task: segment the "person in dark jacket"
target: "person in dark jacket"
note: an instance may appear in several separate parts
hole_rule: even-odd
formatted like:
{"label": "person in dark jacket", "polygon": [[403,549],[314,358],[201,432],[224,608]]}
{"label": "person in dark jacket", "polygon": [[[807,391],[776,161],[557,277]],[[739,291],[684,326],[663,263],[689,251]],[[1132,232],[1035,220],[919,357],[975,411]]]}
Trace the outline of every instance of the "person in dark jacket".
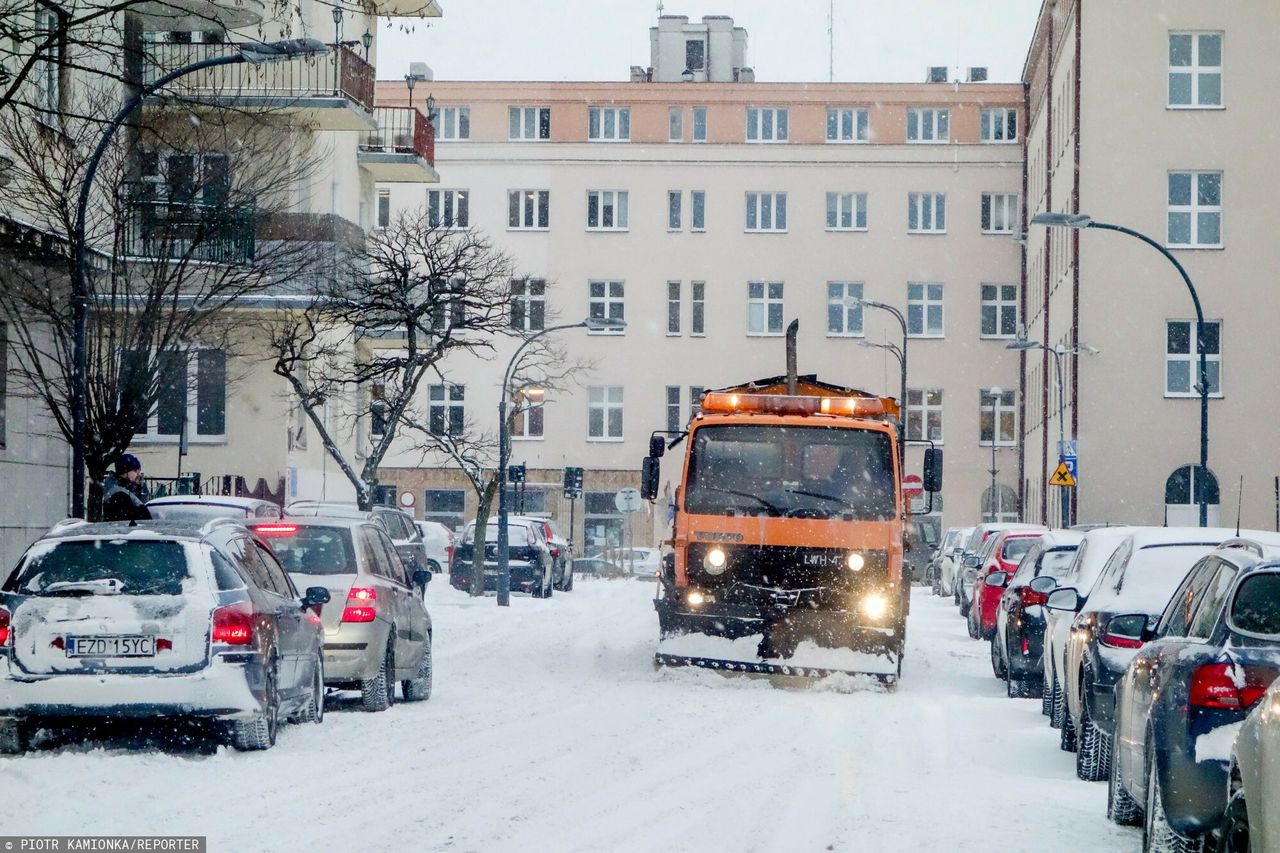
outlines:
{"label": "person in dark jacket", "polygon": [[131,521],[148,520],[152,517],[144,502],[145,495],[141,484],[142,470],[141,462],[135,455],[125,453],[117,460],[114,474],[108,473],[104,485],[102,521]]}

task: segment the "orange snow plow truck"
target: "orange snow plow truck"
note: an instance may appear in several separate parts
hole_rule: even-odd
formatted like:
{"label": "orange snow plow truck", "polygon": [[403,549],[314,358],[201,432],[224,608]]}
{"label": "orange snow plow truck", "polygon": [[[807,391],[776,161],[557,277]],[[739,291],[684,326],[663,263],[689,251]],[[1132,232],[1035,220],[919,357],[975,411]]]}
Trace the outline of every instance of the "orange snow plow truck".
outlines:
{"label": "orange snow plow truck", "polygon": [[[683,470],[674,494],[673,550],[662,566],[656,604],[661,638],[656,663],[671,666],[700,666],[734,672],[821,676],[837,672],[870,674],[892,684],[901,672],[910,584],[903,562],[905,516],[896,400],[825,383],[812,376],[797,376],[791,360],[789,374],[704,393],[700,412],[685,433],[654,432],[642,474],[642,496],[657,497],[661,456],[684,443]],[[926,449],[922,482],[929,493],[941,490],[941,451]]]}

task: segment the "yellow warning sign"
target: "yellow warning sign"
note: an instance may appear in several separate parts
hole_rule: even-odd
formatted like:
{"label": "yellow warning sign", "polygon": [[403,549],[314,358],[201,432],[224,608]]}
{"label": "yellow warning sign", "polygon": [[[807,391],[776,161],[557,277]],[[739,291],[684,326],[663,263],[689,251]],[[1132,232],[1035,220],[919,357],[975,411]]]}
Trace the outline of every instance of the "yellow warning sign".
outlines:
{"label": "yellow warning sign", "polygon": [[1070,488],[1076,486],[1076,481],[1068,467],[1065,461],[1060,461],[1059,465],[1049,480],[1049,485]]}

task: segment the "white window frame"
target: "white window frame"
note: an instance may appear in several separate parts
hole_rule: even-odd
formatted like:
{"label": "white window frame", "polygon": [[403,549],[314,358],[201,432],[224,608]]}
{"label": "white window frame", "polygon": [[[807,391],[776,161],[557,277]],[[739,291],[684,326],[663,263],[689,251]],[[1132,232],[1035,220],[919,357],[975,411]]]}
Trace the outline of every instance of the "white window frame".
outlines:
{"label": "white window frame", "polygon": [[[508,123],[509,141],[533,142],[545,142],[550,140],[550,106],[508,106]],[[518,131],[514,134],[510,133],[513,129]]]}
{"label": "white window frame", "polygon": [[[867,231],[867,192],[826,192],[826,231]],[[844,224],[847,219],[849,224]]]}
{"label": "white window frame", "polygon": [[[1000,401],[993,400],[989,388],[980,388],[979,446],[990,447],[993,442],[982,437],[982,418],[992,412],[993,422],[993,435],[997,447],[1013,447],[1017,445],[1018,428],[1017,389],[1002,389]],[[1012,428],[1007,435],[1003,426],[1007,418],[1012,418]]]}
{"label": "white window frame", "polygon": [[908,234],[946,234],[946,193],[930,192],[913,192],[908,194]]}
{"label": "white window frame", "polygon": [[705,217],[706,209],[706,192],[702,190],[690,190],[690,231],[697,233],[706,231]]}
{"label": "white window frame", "polygon": [[[508,231],[549,231],[550,209],[549,190],[541,189],[513,189],[508,191]],[[517,217],[517,224],[511,225],[511,218],[513,196],[518,196]],[[542,222],[539,213],[544,208],[546,213],[545,222]],[[532,214],[533,225],[524,224]]]}
{"label": "white window frame", "polygon": [[[939,445],[944,444],[944,391],[940,388],[908,388],[906,404],[906,439],[930,440]],[[930,430],[936,428],[936,436]],[[930,423],[936,420],[936,426]]]}
{"label": "white window frame", "polygon": [[[940,282],[909,282],[907,293],[907,308],[906,315],[909,338],[945,338],[945,285]],[[918,309],[920,320],[919,331],[913,331],[913,308]],[[912,288],[920,288],[920,297],[912,297]],[[937,330],[933,330],[931,320],[933,316],[937,317]],[[937,288],[937,298],[934,297],[934,288]]]}
{"label": "white window frame", "polygon": [[[1167,185],[1168,214],[1167,218],[1166,243],[1167,248],[1194,249],[1219,249],[1224,247],[1223,232],[1223,172],[1212,170],[1171,170],[1168,174],[1168,185],[1176,174],[1189,176],[1190,186],[1189,205],[1175,205],[1172,201],[1172,187]],[[1199,203],[1199,185],[1201,176],[1218,176],[1218,201],[1216,205]],[[1217,216],[1219,240],[1215,243],[1199,242],[1200,216]],[[1172,241],[1170,222],[1175,215],[1186,215],[1189,219],[1188,231],[1190,242],[1176,243]]]}
{"label": "white window frame", "polygon": [[828,107],[826,113],[826,142],[830,144],[855,144],[869,142],[869,112],[867,108],[847,107]]}
{"label": "white window frame", "polygon": [[949,129],[949,108],[941,107],[921,107],[907,109],[906,142],[913,144],[942,144],[950,142]]}
{"label": "white window frame", "polygon": [[437,140],[442,141],[464,141],[470,139],[470,107],[465,105],[440,106],[438,118],[438,131]]}
{"label": "white window frame", "polygon": [[[434,227],[439,227],[449,230],[464,230],[469,227],[469,189],[427,189],[427,202],[428,222]],[[436,215],[433,221],[433,206]]]}
{"label": "white window frame", "polygon": [[682,333],[682,282],[678,280],[667,280],[667,320],[666,337],[680,337]]}
{"label": "white window frame", "polygon": [[[863,298],[865,285],[859,281],[827,281],[827,312],[826,333],[827,337],[843,337],[858,338],[864,336],[864,310],[862,304],[850,304],[851,300]],[[833,330],[834,309],[839,309],[839,329]]]}
{"label": "white window frame", "polygon": [[[1007,144],[1019,142],[1018,115],[1017,107],[992,107],[982,109],[980,119],[980,141],[989,144]],[[1013,128],[1011,136],[1008,129],[1011,123]]]}
{"label": "white window frame", "polygon": [[[589,317],[600,319],[608,318],[625,321],[625,280],[618,280],[593,279],[588,282]],[[625,333],[624,328],[606,328],[595,330],[588,329],[587,335],[619,336]]]}
{"label": "white window frame", "polygon": [[[517,304],[521,307],[522,321],[518,323],[514,309],[511,314],[511,327],[517,331],[532,332],[544,330],[546,322],[546,279],[534,277],[525,277],[511,280],[511,298],[513,310]],[[535,304],[541,306],[541,321],[536,323],[533,321]]]}
{"label": "white window frame", "polygon": [[[38,101],[43,114],[37,117],[44,123],[62,126],[61,104],[64,36],[54,39],[40,59],[34,64],[30,78],[35,84],[39,92]],[[57,13],[36,3],[34,42],[41,44],[60,29]]]}
{"label": "white window frame", "polygon": [[591,106],[588,112],[588,142],[624,143],[630,141],[631,120],[630,107],[624,106]]}
{"label": "white window frame", "polygon": [[691,112],[692,112],[691,131],[691,142],[698,143],[705,143],[707,140],[707,125],[708,121],[707,112],[707,107],[703,106],[693,106]]}
{"label": "white window frame", "polygon": [[[586,227],[587,231],[629,231],[629,193],[625,190],[587,190]],[[593,203],[596,222],[592,223]],[[612,224],[605,224],[608,219],[612,219]]]}
{"label": "white window frame", "polygon": [[[747,315],[747,335],[751,337],[777,337],[784,334],[785,318],[785,283],[778,281],[749,281],[748,286]],[[771,320],[772,309],[777,309],[776,323]]]}
{"label": "white window frame", "polygon": [[683,191],[679,190],[669,190],[667,194],[667,230],[670,232],[677,232],[682,230],[683,219],[682,202]]}
{"label": "white window frame", "polygon": [[[1199,398],[1199,393],[1194,389],[1198,379],[1199,361],[1197,327],[1196,319],[1171,319],[1166,321],[1166,344],[1164,382],[1164,397],[1170,399]],[[1217,389],[1210,392],[1210,398],[1223,398],[1223,381],[1221,355],[1222,345],[1222,320],[1205,320],[1205,326],[1216,326],[1218,331],[1218,353],[1206,352],[1206,362],[1212,377],[1213,365],[1217,365]],[[1188,325],[1188,353],[1169,353],[1168,348],[1168,329],[1174,322]],[[1170,391],[1169,368],[1172,364],[1186,364],[1189,382],[1187,391]]]}
{"label": "white window frame", "polygon": [[1015,193],[982,192],[981,197],[980,226],[983,234],[1000,234],[1004,235],[1016,233],[1020,218],[1019,195]]}
{"label": "white window frame", "polygon": [[[199,432],[199,353],[207,351],[218,351],[216,347],[191,346],[178,351],[186,358],[186,413],[187,441],[191,444],[225,444],[227,439],[227,427],[231,414],[230,399],[227,393],[228,377],[230,370],[230,355],[223,350],[223,431],[215,434],[204,434]],[[159,398],[147,416],[145,433],[137,433],[133,439],[137,443],[170,444],[180,442],[180,434],[158,434]]]}
{"label": "white window frame", "polygon": [[690,282],[690,301],[691,305],[690,332],[690,337],[705,337],[706,303],[705,297],[706,285],[705,281],[694,280]]}
{"label": "white window frame", "polygon": [[745,196],[745,222],[744,231],[748,233],[787,233],[787,192],[746,191]]}
{"label": "white window frame", "polygon": [[682,386],[665,386],[666,427],[668,431],[679,432],[684,423],[681,419],[684,392]]}
{"label": "white window frame", "polygon": [[668,142],[677,143],[682,143],[684,139],[683,125],[684,111],[683,107],[672,106],[668,108]]}
{"label": "white window frame", "polygon": [[[980,286],[981,311],[980,316],[980,337],[986,339],[1016,339],[1019,319],[1018,285],[1013,283],[983,282]],[[995,331],[987,332],[986,321],[988,309],[994,310]],[[1007,333],[1000,331],[1005,325],[1004,321],[1011,312],[1013,319],[1013,330]],[[994,298],[988,298],[989,290]],[[1012,298],[1008,296],[1012,288]]]}
{"label": "white window frame", "polygon": [[[511,440],[530,441],[541,441],[545,439],[545,408],[546,400],[535,401],[524,399],[523,394],[517,392],[515,401],[516,409],[510,432]],[[532,417],[536,411],[537,417]]]}
{"label": "white window frame", "polygon": [[[588,386],[588,411],[587,442],[620,442],[624,440],[625,430],[624,387],[619,385]],[[592,418],[598,413],[601,427],[598,434],[593,434]],[[618,430],[615,434],[611,428],[611,416],[615,411],[618,415]]]}
{"label": "white window frame", "polygon": [[745,141],[749,143],[771,144],[786,143],[789,137],[789,116],[787,107],[747,107],[746,112],[746,120]]}
{"label": "white window frame", "polygon": [[[1167,42],[1169,61],[1166,78],[1166,104],[1168,109],[1177,110],[1189,110],[1204,109],[1215,110],[1224,109],[1223,76],[1222,56],[1225,52],[1225,33],[1221,31],[1182,31],[1169,31]],[[1216,36],[1219,41],[1219,64],[1215,66],[1202,65],[1200,61],[1201,36]],[[1189,37],[1191,41],[1191,64],[1184,66],[1172,65],[1172,42],[1175,37]],[[1175,74],[1189,76],[1191,84],[1190,97],[1191,101],[1187,104],[1176,104],[1172,102],[1172,78]],[[1202,75],[1217,75],[1219,83],[1219,103],[1200,103],[1200,84]]]}
{"label": "white window frame", "polygon": [[391,217],[391,193],[389,189],[380,189],[377,191],[376,204],[376,228],[381,229],[389,228]]}
{"label": "white window frame", "polygon": [[[428,430],[430,430],[437,416],[443,419],[445,429],[443,433],[431,433],[455,437],[463,435],[466,430],[465,395],[465,386],[453,383],[441,383],[428,385]],[[458,416],[458,431],[453,431],[453,418],[456,409]]]}

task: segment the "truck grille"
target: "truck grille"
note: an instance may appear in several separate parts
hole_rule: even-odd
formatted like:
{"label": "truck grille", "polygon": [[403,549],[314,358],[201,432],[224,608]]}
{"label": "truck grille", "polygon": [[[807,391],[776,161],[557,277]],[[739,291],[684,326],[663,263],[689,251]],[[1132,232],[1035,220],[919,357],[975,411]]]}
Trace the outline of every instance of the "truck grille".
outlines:
{"label": "truck grille", "polygon": [[[841,549],[782,546],[729,545],[718,546],[707,543],[691,543],[688,548],[687,571],[690,581],[704,588],[713,589],[739,584],[782,590],[799,590],[821,588],[844,590],[855,590],[871,584],[883,584],[888,578],[888,552],[881,550],[860,550],[865,562],[862,571],[854,572],[847,568],[846,560],[852,549]],[[710,575],[703,567],[703,558],[713,547],[722,547],[727,557],[727,570],[719,575]]]}

